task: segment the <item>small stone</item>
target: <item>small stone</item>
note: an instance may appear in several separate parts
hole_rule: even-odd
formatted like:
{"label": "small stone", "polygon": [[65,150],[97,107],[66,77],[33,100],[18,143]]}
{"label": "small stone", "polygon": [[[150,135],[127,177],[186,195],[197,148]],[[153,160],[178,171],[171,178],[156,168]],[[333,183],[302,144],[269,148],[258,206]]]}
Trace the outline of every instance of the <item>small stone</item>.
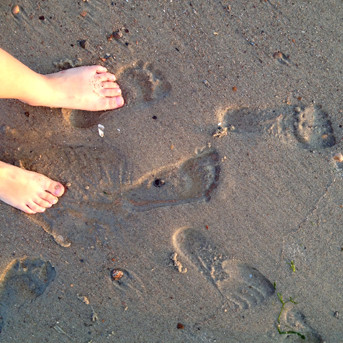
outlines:
{"label": "small stone", "polygon": [[183,324],[181,323],[177,323],[177,329],[184,329],[185,328]]}
{"label": "small stone", "polygon": [[282,52],[278,51],[273,54],[273,58],[278,59],[282,59],[283,57],[283,56]]}
{"label": "small stone", "polygon": [[334,155],[333,158],[334,160],[340,163],[343,162],[343,157],[342,153],[338,153]]}
{"label": "small stone", "polygon": [[165,181],[161,179],[155,179],[153,183],[154,186],[158,188],[162,187],[165,183]]}
{"label": "small stone", "polygon": [[206,80],[203,80],[203,84],[207,87],[209,88],[210,87],[210,83]]}
{"label": "small stone", "polygon": [[113,38],[117,40],[121,39],[123,35],[122,32],[121,32],[118,30],[114,31],[112,34]]}
{"label": "small stone", "polygon": [[83,296],[82,299],[83,302],[87,305],[91,304],[90,303],[89,299],[87,298],[89,297]]}
{"label": "small stone", "polygon": [[300,113],[301,112],[301,108],[297,106],[297,107],[294,108],[294,110],[296,113]]}
{"label": "small stone", "polygon": [[111,276],[112,280],[117,281],[121,279],[124,275],[123,271],[117,269],[113,269],[111,272]]}
{"label": "small stone", "polygon": [[20,7],[18,5],[14,5],[12,8],[12,14],[15,15],[19,14],[20,12]]}
{"label": "small stone", "polygon": [[221,138],[227,135],[228,131],[228,128],[226,127],[217,126],[219,127],[213,132],[212,136],[215,138]]}
{"label": "small stone", "polygon": [[82,40],[78,41],[79,45],[84,49],[86,49],[86,48],[88,44],[87,40]]}
{"label": "small stone", "polygon": [[333,315],[334,315],[335,318],[339,319],[339,312],[337,311],[335,311]]}
{"label": "small stone", "polygon": [[82,11],[80,14],[80,16],[84,17],[88,14],[87,13],[86,11]]}

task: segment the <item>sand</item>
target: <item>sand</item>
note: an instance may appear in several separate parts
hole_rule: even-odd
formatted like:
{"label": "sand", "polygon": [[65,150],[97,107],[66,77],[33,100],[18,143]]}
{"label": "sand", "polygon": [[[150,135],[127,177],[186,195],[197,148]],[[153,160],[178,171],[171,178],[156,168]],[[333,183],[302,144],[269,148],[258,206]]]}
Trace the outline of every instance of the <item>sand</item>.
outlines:
{"label": "sand", "polygon": [[[343,9],[341,0],[323,1],[135,1],[131,0],[45,1],[23,0],[17,3],[5,0],[0,3],[0,46],[39,73],[51,73],[67,66],[101,64],[116,74],[126,100],[126,106],[118,110],[98,113],[34,107],[12,100],[0,100],[1,160],[43,173],[68,185],[68,190],[59,203],[43,215],[27,215],[5,204],[0,205],[0,342],[71,342],[86,343],[119,342],[303,342],[343,342],[342,230],[341,223],[343,202],[342,111],[342,25]],[[18,14],[11,13],[15,3],[21,8]],[[99,135],[98,124],[103,125],[103,138]]]}

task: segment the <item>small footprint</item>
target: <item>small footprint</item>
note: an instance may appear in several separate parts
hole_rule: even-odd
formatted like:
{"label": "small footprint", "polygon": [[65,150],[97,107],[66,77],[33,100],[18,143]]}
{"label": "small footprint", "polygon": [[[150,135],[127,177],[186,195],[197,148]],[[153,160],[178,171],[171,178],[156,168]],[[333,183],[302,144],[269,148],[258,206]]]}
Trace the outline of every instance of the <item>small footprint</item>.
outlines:
{"label": "small footprint", "polygon": [[280,319],[281,325],[281,331],[292,331],[300,333],[301,335],[305,336],[305,340],[301,339],[298,335],[294,334],[280,334],[277,342],[301,342],[320,343],[324,343],[324,340],[319,333],[308,324],[305,315],[302,313],[293,309],[292,307],[287,307],[283,312]]}
{"label": "small footprint", "polygon": [[294,133],[297,139],[302,146],[307,149],[316,150],[322,149],[334,146],[336,142],[331,122],[326,112],[322,111],[320,107],[312,105],[301,110],[296,111],[294,117]]}
{"label": "small footprint", "polygon": [[155,69],[151,63],[146,63],[139,61],[133,66],[126,67],[117,73],[117,78],[123,91],[123,96],[127,105],[130,106],[143,106],[151,104],[164,98],[170,93],[172,86],[165,78],[162,72]]}
{"label": "small footprint", "polygon": [[245,133],[263,133],[267,132],[271,134],[297,142],[303,149],[318,150],[331,147],[336,144],[336,140],[331,121],[327,113],[322,110],[320,106],[315,106],[311,105],[303,108],[296,106],[287,106],[274,110],[267,110],[263,111],[246,108],[234,109],[228,109],[220,119],[222,127],[229,129],[230,132]]}
{"label": "small footprint", "polygon": [[44,293],[46,289],[56,276],[56,271],[50,262],[42,260],[38,258],[25,258],[21,259],[15,259],[8,265],[0,277],[0,334],[3,329],[5,322],[6,316],[10,313],[13,306],[17,307],[23,305],[24,303],[31,302],[36,298]]}
{"label": "small footprint", "polygon": [[271,282],[255,268],[244,263],[235,260],[229,259],[224,255],[220,253],[217,249],[201,231],[193,228],[181,228],[173,235],[173,243],[177,252],[198,268],[203,275],[209,280],[224,298],[236,309],[242,310],[251,308],[256,306],[267,300],[269,297],[275,293],[275,289]]}
{"label": "small footprint", "polygon": [[220,170],[218,153],[213,150],[206,150],[185,161],[180,165],[168,166],[158,171],[154,172],[142,177],[136,184],[123,195],[124,202],[131,210],[143,211],[158,207],[175,205],[203,200],[210,201],[212,191],[217,187],[219,179]]}

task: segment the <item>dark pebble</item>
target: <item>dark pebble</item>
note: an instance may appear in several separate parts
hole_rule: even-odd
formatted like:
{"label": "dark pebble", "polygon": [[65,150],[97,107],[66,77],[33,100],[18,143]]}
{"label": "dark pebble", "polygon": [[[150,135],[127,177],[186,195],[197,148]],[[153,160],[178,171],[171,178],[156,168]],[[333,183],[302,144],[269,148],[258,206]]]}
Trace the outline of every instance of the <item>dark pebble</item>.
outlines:
{"label": "dark pebble", "polygon": [[86,49],[87,44],[88,45],[86,40],[81,40],[80,39],[79,44],[82,48]]}
{"label": "dark pebble", "polygon": [[121,39],[123,35],[118,29],[116,32],[115,30],[112,34],[113,38],[117,40]]}
{"label": "dark pebble", "polygon": [[155,187],[159,187],[158,188],[163,186],[165,183],[165,181],[160,179],[155,179],[153,183]]}

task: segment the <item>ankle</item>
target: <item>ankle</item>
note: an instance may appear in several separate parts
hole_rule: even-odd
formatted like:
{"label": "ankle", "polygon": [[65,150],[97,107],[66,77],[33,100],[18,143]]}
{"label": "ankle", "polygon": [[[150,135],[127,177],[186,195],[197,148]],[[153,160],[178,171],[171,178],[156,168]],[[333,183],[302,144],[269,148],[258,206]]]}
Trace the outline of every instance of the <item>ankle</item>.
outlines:
{"label": "ankle", "polygon": [[34,78],[31,80],[30,89],[27,93],[22,95],[18,100],[19,100],[32,106],[45,106],[48,100],[52,96],[53,92],[49,78],[45,75],[40,74],[36,73]]}

